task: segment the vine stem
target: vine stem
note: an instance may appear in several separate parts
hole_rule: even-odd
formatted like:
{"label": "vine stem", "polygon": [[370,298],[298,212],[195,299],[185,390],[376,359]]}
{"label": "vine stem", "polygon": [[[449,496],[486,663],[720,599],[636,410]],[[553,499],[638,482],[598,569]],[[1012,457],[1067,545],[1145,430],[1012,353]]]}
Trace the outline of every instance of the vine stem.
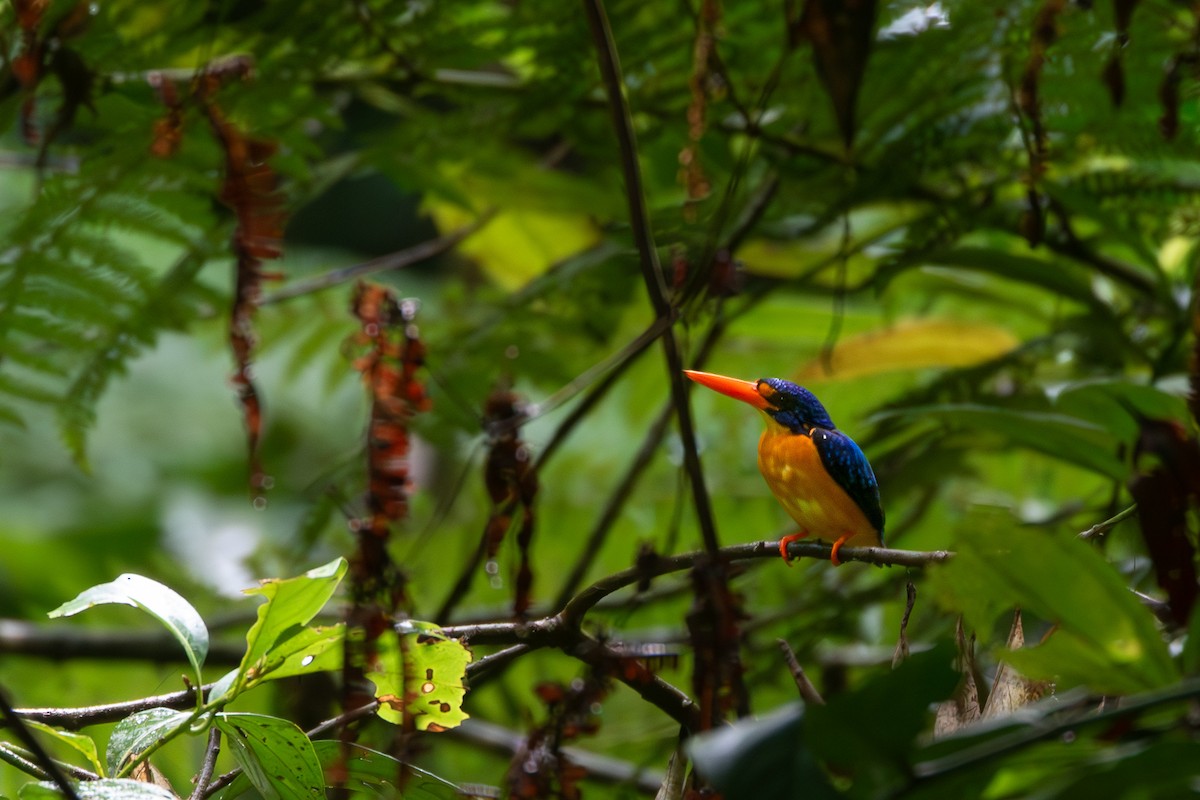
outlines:
{"label": "vine stem", "polygon": [[[618,142],[632,234],[650,300],[657,318],[675,321],[676,311],[670,302],[649,219],[638,160],[636,139],[615,43],[602,0],[581,0],[593,39],[601,78],[605,88],[614,131]],[[662,337],[672,401],[676,407],[684,453],[684,465],[691,484],[697,519],[706,550],[714,556],[719,549],[715,523],[696,445],[687,389],[682,372],[684,366],[678,340],[672,325]]]}

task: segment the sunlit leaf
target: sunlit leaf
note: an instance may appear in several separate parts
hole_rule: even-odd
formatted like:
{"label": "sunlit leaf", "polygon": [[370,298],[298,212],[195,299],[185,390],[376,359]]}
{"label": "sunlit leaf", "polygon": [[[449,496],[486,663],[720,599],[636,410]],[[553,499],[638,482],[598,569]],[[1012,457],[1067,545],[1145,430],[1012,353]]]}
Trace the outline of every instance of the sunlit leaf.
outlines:
{"label": "sunlit leaf", "polygon": [[367,672],[367,677],[376,685],[376,695],[380,702],[379,715],[384,719],[400,725],[408,715],[419,730],[441,730],[456,727],[470,716],[461,708],[466,691],[465,680],[466,668],[472,659],[470,651],[459,641],[447,638],[438,628],[427,623],[407,623],[407,629],[396,636],[390,634],[379,639],[377,668]]}
{"label": "sunlit leaf", "polygon": [[113,581],[92,587],[48,614],[52,618],[71,616],[97,605],[108,604],[122,604],[140,608],[159,620],[182,645],[194,671],[198,684],[203,682],[201,668],[207,654],[209,645],[208,631],[202,618],[192,605],[175,591],[156,581],[136,574],[123,574]]}
{"label": "sunlit leaf", "polygon": [[267,601],[258,607],[256,620],[247,635],[247,650],[235,677],[221,680],[221,690],[228,692],[241,682],[335,667],[343,627],[308,629],[304,628],[329,601],[349,566],[345,560],[340,558],[294,578],[264,581],[261,586],[246,590],[246,594],[261,595]]}

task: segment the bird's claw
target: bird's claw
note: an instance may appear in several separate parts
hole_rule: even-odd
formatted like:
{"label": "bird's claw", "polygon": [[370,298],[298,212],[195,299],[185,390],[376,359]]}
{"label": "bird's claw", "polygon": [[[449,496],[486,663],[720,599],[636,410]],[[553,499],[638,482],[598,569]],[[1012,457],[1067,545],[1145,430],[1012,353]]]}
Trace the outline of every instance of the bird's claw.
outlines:
{"label": "bird's claw", "polygon": [[830,557],[831,564],[835,567],[841,566],[843,562],[839,559],[838,554],[842,546],[851,538],[851,534],[846,534],[834,542],[832,546]]}
{"label": "bird's claw", "polygon": [[788,557],[787,548],[790,543],[804,538],[808,535],[806,531],[799,532],[781,537],[779,544],[780,554],[784,561],[789,567],[792,566],[792,559]]}

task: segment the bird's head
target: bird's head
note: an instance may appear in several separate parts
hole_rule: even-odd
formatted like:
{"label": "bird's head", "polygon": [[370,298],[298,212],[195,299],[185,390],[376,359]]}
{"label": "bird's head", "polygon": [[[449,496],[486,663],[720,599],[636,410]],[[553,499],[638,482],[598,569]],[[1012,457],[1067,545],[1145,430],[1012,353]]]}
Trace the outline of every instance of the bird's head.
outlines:
{"label": "bird's head", "polygon": [[716,391],[747,403],[761,410],[777,423],[794,433],[805,433],[813,428],[836,429],[823,405],[812,393],[803,387],[789,381],[777,378],[764,378],[753,382],[704,372],[685,370],[685,374],[692,380]]}

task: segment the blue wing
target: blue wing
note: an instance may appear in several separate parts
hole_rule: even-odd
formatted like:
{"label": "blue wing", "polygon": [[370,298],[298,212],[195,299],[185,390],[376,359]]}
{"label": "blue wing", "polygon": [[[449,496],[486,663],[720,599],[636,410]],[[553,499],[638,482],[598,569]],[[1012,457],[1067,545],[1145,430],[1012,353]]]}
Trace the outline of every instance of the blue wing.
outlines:
{"label": "blue wing", "polygon": [[885,522],[876,478],[867,459],[857,444],[849,437],[839,431],[814,428],[811,435],[823,465],[833,480],[844,489],[879,533],[881,542]]}

